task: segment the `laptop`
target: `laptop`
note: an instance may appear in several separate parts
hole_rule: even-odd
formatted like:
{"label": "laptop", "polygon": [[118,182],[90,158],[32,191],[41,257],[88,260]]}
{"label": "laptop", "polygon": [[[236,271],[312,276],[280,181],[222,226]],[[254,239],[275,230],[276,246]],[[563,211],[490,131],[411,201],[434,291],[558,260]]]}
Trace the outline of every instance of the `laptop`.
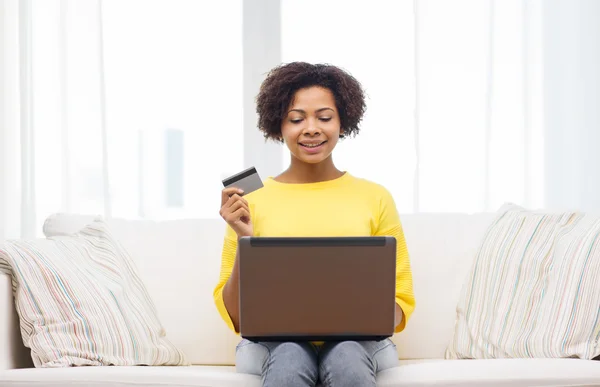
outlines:
{"label": "laptop", "polygon": [[240,300],[240,333],[242,337],[252,341],[305,341],[380,340],[392,336],[394,329],[396,265],[396,239],[392,237],[244,237],[239,240]]}

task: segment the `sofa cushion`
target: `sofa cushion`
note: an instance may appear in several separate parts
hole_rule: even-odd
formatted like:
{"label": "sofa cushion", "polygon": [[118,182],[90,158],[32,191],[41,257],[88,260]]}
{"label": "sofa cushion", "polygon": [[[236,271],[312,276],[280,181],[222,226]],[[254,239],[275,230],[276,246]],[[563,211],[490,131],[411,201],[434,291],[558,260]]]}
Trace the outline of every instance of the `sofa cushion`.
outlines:
{"label": "sofa cushion", "polygon": [[9,241],[0,244],[0,269],[12,275],[17,310],[24,342],[30,348],[35,367],[62,367],[76,365],[186,365],[184,355],[167,338],[153,304],[130,256],[114,238],[103,221],[97,220],[75,234],[44,239]]}
{"label": "sofa cushion", "polygon": [[413,359],[442,358],[454,331],[456,307],[464,281],[467,276],[483,235],[495,217],[494,213],[476,214],[429,214],[406,214],[401,217],[411,261],[415,296],[417,306],[405,330],[393,338],[401,359]]}
{"label": "sofa cushion", "polygon": [[[499,360],[444,360],[412,361],[399,367],[381,372],[378,377],[378,386],[387,387],[452,386],[511,387],[554,386],[597,386],[600,379],[600,362],[571,359],[501,359]],[[131,386],[162,387],[166,386],[181,387],[201,386],[206,387],[257,387],[261,385],[259,377],[249,375],[237,374],[234,367],[194,366],[190,367],[86,367],[63,369],[23,369],[0,372],[0,386],[7,387],[123,387]]]}
{"label": "sofa cushion", "polygon": [[591,359],[600,354],[599,338],[600,334],[600,285],[597,280],[600,273],[600,218],[576,212],[552,213],[529,211],[514,205],[506,205],[499,211],[498,216],[486,233],[458,303],[456,330],[447,353],[447,358],[571,358]]}
{"label": "sofa cushion", "polygon": [[505,387],[572,386],[600,386],[600,362],[587,360],[573,359],[485,359],[483,360],[450,360],[428,361],[409,364],[381,372],[378,377],[378,386],[394,387],[399,386],[425,386],[480,387]]}
{"label": "sofa cushion", "polygon": [[129,386],[162,387],[190,387],[194,386],[211,387],[261,387],[260,377],[235,373],[235,367],[229,366],[191,366],[189,367],[77,367],[65,369],[22,369],[0,372],[0,386],[5,387],[121,387]]}

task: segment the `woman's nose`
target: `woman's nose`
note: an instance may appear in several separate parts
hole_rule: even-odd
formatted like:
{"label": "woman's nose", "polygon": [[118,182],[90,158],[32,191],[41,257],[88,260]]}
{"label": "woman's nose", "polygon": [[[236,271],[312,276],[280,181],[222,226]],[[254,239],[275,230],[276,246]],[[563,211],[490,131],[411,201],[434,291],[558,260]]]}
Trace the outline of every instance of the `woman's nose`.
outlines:
{"label": "woman's nose", "polygon": [[314,119],[308,119],[307,121],[307,125],[304,131],[305,134],[313,136],[318,134],[321,132],[320,129],[318,125],[318,121]]}

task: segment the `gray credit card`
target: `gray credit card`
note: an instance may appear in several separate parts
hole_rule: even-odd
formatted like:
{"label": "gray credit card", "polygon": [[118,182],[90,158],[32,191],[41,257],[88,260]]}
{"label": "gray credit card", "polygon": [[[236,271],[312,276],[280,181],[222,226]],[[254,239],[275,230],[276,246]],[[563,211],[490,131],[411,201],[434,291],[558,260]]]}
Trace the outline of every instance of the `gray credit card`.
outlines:
{"label": "gray credit card", "polygon": [[238,188],[244,191],[242,195],[246,195],[263,187],[263,183],[258,174],[255,167],[252,167],[245,170],[225,179],[222,181],[225,188],[232,187]]}

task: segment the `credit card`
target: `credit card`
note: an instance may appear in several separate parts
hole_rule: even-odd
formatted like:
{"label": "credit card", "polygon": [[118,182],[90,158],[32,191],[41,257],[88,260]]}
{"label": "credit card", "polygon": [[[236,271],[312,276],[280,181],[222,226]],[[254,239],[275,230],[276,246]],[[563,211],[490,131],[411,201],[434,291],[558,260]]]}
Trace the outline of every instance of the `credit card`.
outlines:
{"label": "credit card", "polygon": [[263,183],[259,176],[255,167],[252,167],[245,170],[227,178],[222,181],[225,188],[234,187],[240,189],[244,191],[242,195],[246,195],[263,187]]}

